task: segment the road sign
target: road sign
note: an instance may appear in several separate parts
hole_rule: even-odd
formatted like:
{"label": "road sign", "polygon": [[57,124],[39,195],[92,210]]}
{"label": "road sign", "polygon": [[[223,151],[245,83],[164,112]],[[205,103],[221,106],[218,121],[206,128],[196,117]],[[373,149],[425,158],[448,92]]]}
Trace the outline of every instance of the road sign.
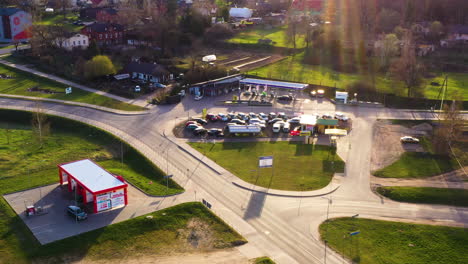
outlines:
{"label": "road sign", "polygon": [[261,156],[263,157],[259,157],[259,168],[265,168],[272,167],[273,163],[273,156]]}
{"label": "road sign", "polygon": [[72,92],[72,87],[68,87],[68,89],[67,87],[65,91],[66,93],[67,94],[71,94]]}
{"label": "road sign", "polygon": [[356,232],[352,232],[351,231],[350,236],[352,236],[360,234],[360,231],[354,231]]}

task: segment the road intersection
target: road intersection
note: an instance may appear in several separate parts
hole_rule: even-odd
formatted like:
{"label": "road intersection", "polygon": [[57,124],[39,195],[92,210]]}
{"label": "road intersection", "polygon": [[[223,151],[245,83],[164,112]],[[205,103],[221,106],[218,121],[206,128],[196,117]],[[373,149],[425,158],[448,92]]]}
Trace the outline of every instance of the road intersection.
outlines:
{"label": "road intersection", "polygon": [[[346,171],[340,187],[334,192],[323,197],[279,197],[245,190],[232,184],[235,176],[188,146],[184,140],[173,137],[171,130],[177,122],[200,113],[202,109],[214,103],[219,98],[207,98],[197,103],[188,98],[178,105],[161,106],[153,108],[148,114],[127,116],[77,106],[57,104],[46,102],[42,104],[48,113],[73,119],[96,126],[111,133],[124,140],[141,152],[159,167],[174,175],[174,180],[184,187],[187,193],[193,193],[195,200],[205,199],[212,204],[212,210],[247,239],[250,243],[238,249],[249,258],[268,255],[278,263],[324,263],[325,247],[319,237],[318,226],[329,217],[350,216],[359,214],[359,217],[431,224],[438,224],[467,227],[468,223],[468,209],[459,207],[397,203],[377,196],[370,190],[370,155],[372,144],[372,126],[377,119],[416,119],[437,118],[435,114],[422,111],[397,110],[393,109],[336,106],[325,100],[321,101],[302,99],[294,105],[275,105],[271,107],[254,107],[253,111],[258,112],[283,111],[289,113],[297,112],[312,113],[331,113],[338,111],[347,113],[353,119],[353,128],[350,134],[338,142],[338,153],[346,162]],[[32,111],[36,109],[35,103],[24,100],[0,98],[0,108],[27,110]],[[343,257],[328,249],[326,263],[343,263]],[[219,112],[240,111],[242,109],[214,106],[208,111]]]}

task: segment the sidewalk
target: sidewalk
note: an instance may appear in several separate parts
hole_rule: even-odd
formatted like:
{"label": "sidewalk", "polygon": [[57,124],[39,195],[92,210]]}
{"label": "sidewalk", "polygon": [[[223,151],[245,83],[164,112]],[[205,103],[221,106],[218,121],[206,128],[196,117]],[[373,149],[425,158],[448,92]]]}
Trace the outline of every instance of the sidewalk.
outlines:
{"label": "sidewalk", "polygon": [[19,99],[36,101],[51,102],[69,105],[73,105],[90,108],[99,110],[116,114],[121,115],[140,115],[149,114],[150,112],[146,110],[147,111],[127,111],[110,108],[91,104],[78,102],[47,98],[27,96],[16,95],[4,94],[0,94],[0,99],[1,97],[8,98]]}
{"label": "sidewalk", "polygon": [[84,90],[89,92],[94,93],[111,98],[116,100],[135,105],[143,107],[148,107],[148,104],[146,100],[136,99],[130,99],[115,95],[102,91],[98,90],[76,83],[59,77],[54,75],[45,73],[26,67],[26,66],[13,63],[0,59],[0,63],[16,69],[24,71],[41,77],[53,80],[66,85]]}

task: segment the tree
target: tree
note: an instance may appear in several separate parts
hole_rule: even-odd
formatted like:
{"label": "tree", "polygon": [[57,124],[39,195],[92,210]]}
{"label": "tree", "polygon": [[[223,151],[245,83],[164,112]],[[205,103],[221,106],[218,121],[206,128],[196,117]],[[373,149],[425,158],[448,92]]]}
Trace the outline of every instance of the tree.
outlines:
{"label": "tree", "polygon": [[456,139],[458,133],[464,124],[465,122],[460,112],[462,99],[453,100],[451,104],[447,104],[443,106],[443,111],[440,115],[440,119],[439,124],[435,132],[434,137],[434,147],[436,152],[440,154],[451,154],[451,148],[452,144]]}
{"label": "tree", "polygon": [[293,44],[293,48],[296,49],[296,43],[298,31],[298,22],[292,19],[289,19],[287,26],[286,33],[286,42],[292,44]]}
{"label": "tree", "polygon": [[51,25],[53,26],[45,25],[33,25],[31,28],[32,35],[30,39],[31,48],[34,54],[38,55],[47,54],[51,52],[55,46],[61,46],[64,40],[64,36],[69,32],[66,29],[63,25]]}
{"label": "tree", "polygon": [[108,56],[103,55],[99,55],[94,57],[89,61],[85,63],[85,71],[84,73],[86,78],[90,79],[94,78],[108,75],[117,73],[116,72],[116,70],[112,62],[109,58]]}
{"label": "tree", "polygon": [[444,28],[442,24],[438,21],[435,21],[431,23],[429,30],[429,36],[433,42],[437,43],[440,41],[444,34]]}
{"label": "tree", "polygon": [[401,55],[401,57],[393,63],[391,71],[394,76],[405,83],[407,90],[407,96],[409,97],[413,95],[413,90],[421,84],[422,78],[423,68],[422,64],[418,62],[416,57],[415,48],[413,41],[411,32],[409,30],[404,37],[403,41],[403,45]]}
{"label": "tree", "polygon": [[36,102],[35,112],[33,112],[32,125],[32,129],[34,137],[40,145],[40,148],[42,148],[44,142],[50,132],[50,124],[48,121],[46,113],[45,115],[45,110],[42,105],[40,101]]}
{"label": "tree", "polygon": [[380,65],[380,69],[385,70],[388,68],[391,59],[398,54],[399,49],[398,45],[399,41],[396,35],[394,34],[387,34],[383,39],[381,45],[377,50],[377,53],[380,59],[379,58]]}
{"label": "tree", "polygon": [[379,30],[382,32],[392,32],[396,26],[400,24],[401,18],[401,17],[400,13],[394,10],[385,8],[380,11],[380,12],[378,16],[378,20]]}
{"label": "tree", "polygon": [[67,8],[73,7],[72,6],[71,0],[57,0],[56,2],[55,0],[56,8],[58,9],[62,9],[63,19],[66,20],[66,16]]}

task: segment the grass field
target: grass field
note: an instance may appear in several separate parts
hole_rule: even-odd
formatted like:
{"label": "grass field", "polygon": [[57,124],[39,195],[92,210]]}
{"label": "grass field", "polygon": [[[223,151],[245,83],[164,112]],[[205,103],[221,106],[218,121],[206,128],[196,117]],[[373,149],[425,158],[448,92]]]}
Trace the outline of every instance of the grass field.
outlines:
{"label": "grass field", "polygon": [[[1,249],[8,249],[7,255],[0,255],[0,263],[28,263],[33,261],[43,263],[69,263],[73,260],[81,260],[84,256],[89,261],[109,260],[122,261],[127,258],[147,255],[164,256],[170,254],[232,247],[246,243],[245,239],[222,221],[201,204],[193,202],[182,204],[156,212],[85,233],[41,246],[33,240],[29,241],[16,241],[21,248],[4,247]],[[23,224],[23,230],[9,230],[0,221],[0,234],[5,235],[0,239],[0,243],[5,241],[3,237],[12,238],[8,241],[15,241],[14,235],[22,232],[30,233]],[[4,215],[0,215],[0,220],[11,220]],[[153,219],[147,219],[150,214]]]}
{"label": "grass field", "polygon": [[[282,190],[303,191],[307,191],[319,189],[325,187],[331,180],[334,172],[344,172],[344,162],[336,155],[331,155],[329,146],[313,145],[306,145],[299,142],[253,142],[239,143],[227,142],[214,144],[204,143],[189,143],[194,148],[245,181],[259,186]],[[272,178],[272,168],[262,168],[257,179],[258,156],[274,156],[274,174]]]}
{"label": "grass field", "polygon": [[[320,232],[322,240],[327,240],[328,245],[340,253],[360,264],[429,264],[468,263],[468,230],[461,228],[412,224],[356,218],[338,218],[325,222],[320,225]],[[350,237],[348,233],[360,230],[360,234]]]}
{"label": "grass field", "polygon": [[[258,75],[259,77],[268,78],[279,79],[287,81],[300,82],[318,85],[322,85],[344,89],[351,83],[362,80],[369,81],[368,78],[358,74],[343,73],[337,72],[325,66],[318,66],[302,64],[304,53],[300,53],[293,57],[291,56],[278,62],[249,71],[248,74]],[[462,73],[449,73],[447,97],[450,98],[457,92],[466,100],[468,100],[468,74]],[[403,87],[403,83],[394,80],[389,76],[378,74],[375,79],[375,84],[378,91],[388,93],[393,93],[404,96],[406,95],[406,89],[397,89],[401,92],[395,91],[394,86]],[[433,86],[429,84],[433,82],[443,83],[444,73],[440,73],[435,78],[429,79],[425,79],[423,85],[425,89],[424,95],[428,98],[437,98],[441,86]]]}
{"label": "grass field", "polygon": [[[254,27],[239,31],[235,36],[226,41],[230,43],[245,44],[258,44],[258,39],[271,39],[274,43],[271,44],[274,46],[279,47],[294,48],[294,45],[292,43],[288,43],[286,35],[286,27],[277,27],[269,29],[265,29],[259,26]],[[304,48],[306,44],[303,35],[298,35],[296,41],[296,49]]]}
{"label": "grass field", "polygon": [[436,204],[458,206],[468,206],[468,190],[464,189],[435,188],[424,187],[378,187],[377,192],[384,196],[396,201],[413,203]]}
{"label": "grass field", "polygon": [[[0,74],[12,75],[13,79],[0,79],[0,93],[7,94],[30,96],[78,102],[92,104],[117,109],[131,111],[136,111],[143,110],[143,108],[138,106],[132,105],[107,97],[75,88],[71,94],[65,94],[66,85],[41,77],[0,64]],[[47,89],[56,93],[29,92],[28,89],[37,86],[42,89]]]}
{"label": "grass field", "polygon": [[446,156],[428,153],[412,152],[404,152],[396,162],[382,169],[373,172],[374,176],[386,178],[423,178],[433,176],[458,169],[457,162]]}
{"label": "grass field", "polygon": [[70,31],[75,32],[79,31],[83,26],[78,26],[73,24],[73,22],[79,19],[79,14],[77,13],[67,13],[65,19],[64,18],[63,14],[59,11],[56,12],[52,14],[44,14],[39,22],[36,22],[36,24],[43,25],[64,25],[65,28]]}

